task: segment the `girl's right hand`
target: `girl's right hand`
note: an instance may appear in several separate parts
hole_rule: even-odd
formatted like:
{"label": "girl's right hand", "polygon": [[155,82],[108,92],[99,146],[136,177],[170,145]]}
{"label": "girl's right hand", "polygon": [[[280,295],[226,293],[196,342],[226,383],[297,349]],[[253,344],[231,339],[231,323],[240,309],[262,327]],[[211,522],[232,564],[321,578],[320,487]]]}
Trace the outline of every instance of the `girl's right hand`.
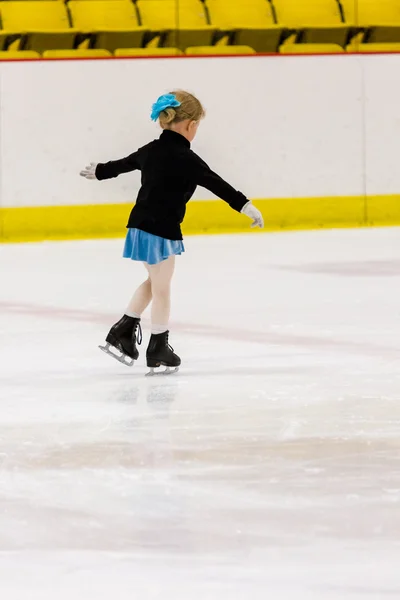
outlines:
{"label": "girl's right hand", "polygon": [[240,212],[244,214],[250,218],[253,219],[253,224],[252,222],[251,227],[258,227],[263,228],[264,226],[264,222],[262,214],[250,201],[247,204],[246,203]]}
{"label": "girl's right hand", "polygon": [[81,171],[80,172],[80,176],[84,177],[87,179],[92,179],[90,180],[96,179],[96,171],[97,163],[96,163],[91,162],[89,166],[87,166]]}

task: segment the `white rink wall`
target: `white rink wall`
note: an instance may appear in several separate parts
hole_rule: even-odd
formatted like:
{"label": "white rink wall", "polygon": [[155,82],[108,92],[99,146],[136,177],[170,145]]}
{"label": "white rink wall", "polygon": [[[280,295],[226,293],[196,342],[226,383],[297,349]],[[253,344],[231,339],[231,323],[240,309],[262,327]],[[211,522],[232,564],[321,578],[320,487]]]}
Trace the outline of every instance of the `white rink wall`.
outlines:
{"label": "white rink wall", "polygon": [[[400,189],[400,170],[398,166],[400,151],[400,55],[346,56],[150,59],[0,63],[1,140],[1,207],[10,207],[131,202],[139,186],[139,173],[134,173],[100,185],[90,185],[78,177],[79,169],[90,161],[104,161],[126,155],[159,135],[158,127],[149,120],[150,107],[159,94],[180,87],[193,91],[203,102],[209,112],[192,147],[219,173],[251,198],[272,198],[396,194]],[[213,195],[199,187],[195,198],[210,199]]]}

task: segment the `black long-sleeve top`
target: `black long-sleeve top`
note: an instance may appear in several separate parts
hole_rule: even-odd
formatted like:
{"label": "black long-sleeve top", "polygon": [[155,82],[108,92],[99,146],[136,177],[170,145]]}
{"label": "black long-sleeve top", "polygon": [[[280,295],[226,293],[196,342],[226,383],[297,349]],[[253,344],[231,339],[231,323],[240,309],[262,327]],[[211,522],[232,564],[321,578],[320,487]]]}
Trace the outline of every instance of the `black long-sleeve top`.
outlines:
{"label": "black long-sleeve top", "polygon": [[190,142],[182,135],[171,130],[164,130],[159,139],[153,141],[127,157],[119,160],[98,164],[95,173],[98,180],[113,178],[121,174],[136,170],[141,170],[141,185],[135,205],[131,212],[127,226],[129,228],[136,228],[158,236],[173,240],[182,240],[182,235],[180,225],[184,218],[187,204],[198,185],[206,188],[225,201],[234,209],[240,212],[248,200],[242,193],[236,190],[208,167],[206,163],[190,149]]}

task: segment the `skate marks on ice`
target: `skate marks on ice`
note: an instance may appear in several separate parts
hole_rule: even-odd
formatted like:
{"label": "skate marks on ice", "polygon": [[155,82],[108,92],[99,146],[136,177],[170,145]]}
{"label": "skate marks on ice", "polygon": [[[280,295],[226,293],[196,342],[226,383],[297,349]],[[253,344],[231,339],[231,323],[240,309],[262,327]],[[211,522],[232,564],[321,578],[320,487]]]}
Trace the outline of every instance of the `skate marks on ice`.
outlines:
{"label": "skate marks on ice", "polygon": [[[171,462],[172,442],[169,422],[171,406],[179,393],[179,386],[160,384],[155,380],[140,386],[127,385],[109,389],[103,399],[96,399],[94,412],[90,412],[88,403],[79,399],[57,412],[58,423],[48,420],[51,415],[51,402],[38,421],[29,423],[29,414],[21,415],[22,422],[16,427],[15,418],[8,424],[0,424],[0,551],[36,548],[63,548],[113,551],[128,547],[141,547],[140,520],[136,521],[134,506],[143,506],[143,493],[152,498],[153,478],[162,477],[160,495],[164,484],[164,472],[168,473]],[[127,530],[127,523],[133,520],[135,525]],[[148,543],[153,538],[149,531]]]}
{"label": "skate marks on ice", "polygon": [[325,584],[327,585],[313,586],[311,587],[320,593],[331,592],[337,594],[339,598],[348,597],[352,598],[356,594],[371,600],[383,600],[386,598],[400,598],[400,584],[397,588],[391,587],[381,587],[356,585],[352,584],[348,585],[330,584]]}
{"label": "skate marks on ice", "polygon": [[370,261],[361,260],[359,261],[352,261],[324,263],[307,263],[299,265],[268,265],[269,268],[273,267],[280,270],[295,271],[303,273],[311,273],[352,277],[396,277],[400,276],[400,260],[368,260]]}
{"label": "skate marks on ice", "polygon": [[[347,353],[386,358],[400,359],[400,349],[373,343],[368,341],[360,342],[336,339],[331,336],[301,335],[288,332],[244,330],[220,326],[212,326],[189,323],[182,323],[175,321],[171,323],[171,329],[182,335],[207,337],[265,345],[288,347],[300,347],[311,350],[334,351],[342,351]],[[0,301],[0,309],[11,314],[20,314],[33,317],[41,317],[45,319],[52,319],[82,322],[108,326],[115,316],[102,312],[95,312],[91,310],[78,310],[26,303],[17,303]]]}
{"label": "skate marks on ice", "polygon": [[[258,563],[253,565],[245,553],[235,561],[223,561],[213,554],[194,558],[191,554],[169,556],[155,548],[153,559],[142,554],[138,551],[121,555],[98,552],[95,557],[89,552],[57,553],[28,551],[23,557],[18,557],[20,568],[16,568],[16,556],[5,556],[0,574],[6,584],[7,600],[25,600],[24,582],[29,581],[35,582],[32,588],[40,593],[33,600],[52,600],[57,589],[57,600],[86,600],[90,598],[128,600],[132,598],[132,591],[143,600],[220,600],[225,597],[235,600],[334,600],[391,600],[389,593],[397,588],[392,570],[393,560],[388,564],[376,554],[377,562],[357,561],[353,556],[349,565],[333,551],[321,558],[321,547],[315,549],[315,557],[308,554],[304,557],[298,554],[283,551],[277,557],[272,551],[257,557]],[[15,594],[8,595],[9,589]]]}
{"label": "skate marks on ice", "polygon": [[[189,361],[185,361],[173,376],[183,382],[187,382],[200,377],[206,377],[208,381],[217,380],[222,377],[228,377],[232,381],[236,379],[251,383],[254,382],[254,378],[261,380],[267,378],[292,377],[299,378],[303,376],[309,376],[330,378],[335,365],[323,364],[285,365],[276,363],[271,355],[266,355],[262,365],[254,366],[248,356],[241,358],[241,365],[221,365],[216,362],[212,364],[208,361],[197,357]],[[131,382],[135,380],[150,377],[142,358],[135,362],[133,369],[119,368],[117,363],[105,359],[108,364],[107,368],[102,364],[96,367],[91,365],[73,374],[74,385],[91,385],[91,381],[95,380],[99,384],[106,384],[110,382],[110,376],[113,380]],[[27,392],[32,388],[32,384],[38,385],[45,390],[53,388],[57,385],[70,385],[71,375],[68,371],[54,369],[50,374],[36,369],[29,373],[29,380],[25,379],[16,380],[15,375],[11,373],[0,373],[0,383],[9,388],[7,393],[19,394],[25,388]],[[158,378],[162,376],[168,378],[163,372],[154,375]],[[271,384],[271,379],[263,385],[267,389]],[[260,362],[260,355],[257,355],[257,362]]]}
{"label": "skate marks on ice", "polygon": [[[221,479],[220,469],[228,468],[226,477],[252,483],[255,488],[264,485],[268,489],[270,484],[307,481],[308,490],[322,497],[328,493],[344,492],[336,488],[335,472],[347,473],[346,490],[348,501],[360,500],[360,469],[363,473],[362,489],[385,495],[388,505],[400,502],[400,481],[397,461],[394,457],[400,453],[400,443],[395,440],[391,442],[380,439],[372,441],[367,439],[353,440],[311,437],[298,430],[298,438],[284,439],[284,429],[280,440],[279,427],[276,422],[277,438],[273,443],[259,430],[252,434],[251,441],[237,430],[225,438],[217,429],[212,436],[203,423],[196,430],[197,440],[191,443],[190,430],[177,432],[174,427],[166,426],[166,430],[176,438],[178,443],[174,450],[174,468],[183,474],[187,465],[187,474],[197,479]],[[21,434],[29,441],[24,444],[9,434],[6,427],[2,428],[3,440],[0,446],[2,450],[0,461],[2,471],[13,471],[17,468],[31,472],[52,469],[66,470],[80,468],[131,468],[143,470],[149,467],[157,470],[165,465],[154,463],[142,433],[147,430],[152,440],[156,425],[149,420],[156,419],[176,418],[176,414],[169,415],[167,402],[162,406],[152,407],[155,414],[145,411],[134,414],[124,422],[110,422],[99,429],[92,428],[89,441],[78,440],[83,425],[77,423],[57,427],[57,434],[45,445],[54,427],[50,423],[35,427],[29,426],[21,427]],[[258,470],[274,477],[257,484],[254,477]],[[379,475],[383,462],[392,471],[393,479],[386,473]],[[274,463],[286,466],[284,479],[280,478],[278,468]],[[141,433],[137,439],[127,440],[129,432]],[[400,535],[400,519],[393,523],[396,528],[396,533]],[[375,475],[383,486],[378,488],[373,482]],[[100,433],[106,433],[105,438],[112,437],[109,441],[100,439]],[[57,443],[62,438],[71,442]],[[324,479],[324,488],[319,486]]]}
{"label": "skate marks on ice", "polygon": [[[282,415],[277,404],[274,410],[268,405],[253,418],[248,406],[215,409],[191,406],[190,411],[178,400],[183,390],[176,384],[123,388],[115,393],[112,419],[103,415],[87,424],[72,421],[58,426],[43,423],[20,427],[18,437],[14,429],[2,428],[0,452],[6,451],[0,497],[1,515],[8,520],[1,529],[13,535],[0,541],[0,549],[17,548],[20,539],[26,548],[73,548],[77,550],[155,552],[158,547],[169,553],[212,554],[217,557],[256,556],[259,551],[301,547],[304,554],[308,543],[378,543],[395,544],[400,536],[398,513],[400,482],[395,457],[399,455],[398,439],[331,439],[329,435],[341,422],[339,415],[322,417],[327,407],[315,407],[313,418],[301,424],[294,440],[282,440]],[[318,425],[326,437],[314,438],[311,433]],[[86,501],[96,497],[96,503]]]}
{"label": "skate marks on ice", "polygon": [[[162,382],[157,379],[141,380],[136,384],[131,384],[102,386],[95,398],[80,398],[73,393],[68,405],[61,396],[55,413],[51,395],[47,394],[42,397],[32,398],[33,407],[26,407],[25,413],[21,413],[20,405],[26,402],[24,398],[6,403],[7,415],[0,425],[0,464],[2,470],[12,470],[20,468],[51,468],[56,465],[62,469],[68,469],[74,466],[84,466],[86,459],[88,468],[95,460],[98,467],[116,466],[119,459],[124,460],[120,450],[126,447],[128,452],[127,458],[134,461],[135,453],[130,457],[131,451],[143,442],[142,435],[137,440],[134,434],[153,427],[156,431],[159,422],[169,418],[172,404],[176,402],[182,392],[179,382],[172,378]],[[31,419],[33,414],[37,416],[36,420]],[[95,412],[91,405],[95,404]]]}

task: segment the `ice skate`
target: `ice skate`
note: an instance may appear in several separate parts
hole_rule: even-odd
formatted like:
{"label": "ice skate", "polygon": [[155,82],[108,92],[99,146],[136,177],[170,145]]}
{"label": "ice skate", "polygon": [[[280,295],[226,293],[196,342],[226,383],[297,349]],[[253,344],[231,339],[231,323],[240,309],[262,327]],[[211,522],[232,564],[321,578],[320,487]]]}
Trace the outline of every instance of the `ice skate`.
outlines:
{"label": "ice skate", "polygon": [[104,346],[100,345],[99,348],[104,352],[126,366],[131,367],[138,358],[139,354],[136,343],[140,345],[142,341],[142,333],[140,323],[140,319],[124,315],[110,330],[106,338],[106,342]]}
{"label": "ice skate", "polygon": [[[168,342],[169,330],[159,334],[152,334],[149,343],[146,354],[147,366],[151,369],[147,374],[148,376],[161,375],[169,375],[177,372],[181,363],[180,357],[175,354]],[[165,365],[166,369],[161,371],[155,371],[155,369]]]}

